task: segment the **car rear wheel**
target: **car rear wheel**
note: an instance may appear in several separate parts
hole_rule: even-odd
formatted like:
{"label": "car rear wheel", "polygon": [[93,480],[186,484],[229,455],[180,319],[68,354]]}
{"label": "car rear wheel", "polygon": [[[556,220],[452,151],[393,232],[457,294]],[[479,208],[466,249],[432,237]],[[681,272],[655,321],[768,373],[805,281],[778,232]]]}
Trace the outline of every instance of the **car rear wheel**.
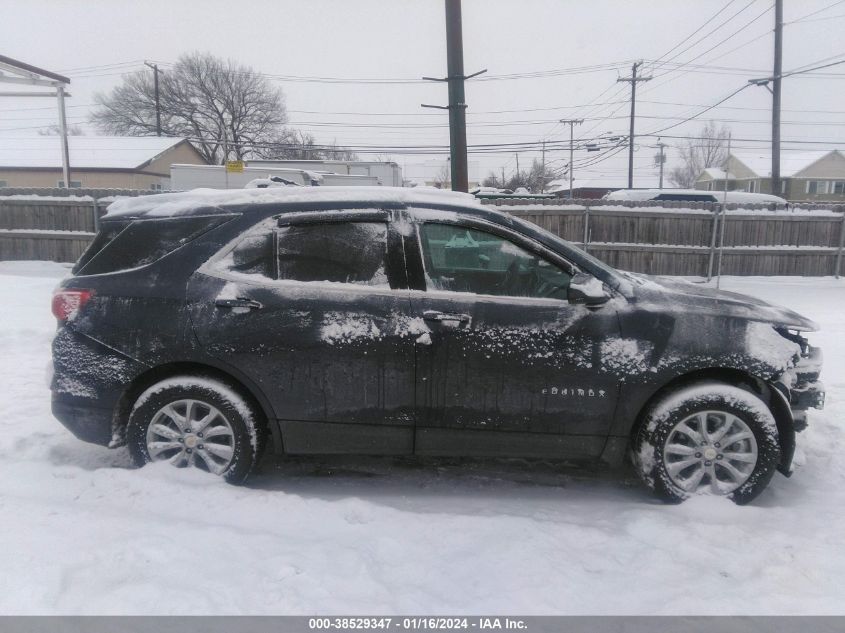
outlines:
{"label": "car rear wheel", "polygon": [[654,492],[665,501],[680,502],[693,495],[702,494],[725,496],[740,504],[748,503],[761,493],[772,478],[780,458],[780,451],[776,423],[766,404],[755,395],[738,387],[716,383],[699,383],[669,394],[651,407],[632,442],[632,460],[639,475]]}
{"label": "car rear wheel", "polygon": [[191,376],[179,376],[164,380],[150,387],[139,396],[130,415],[127,431],[129,449],[135,462],[140,466],[153,461],[165,461],[176,467],[194,467],[223,477],[231,483],[243,483],[255,470],[263,445],[263,430],[258,424],[259,417],[247,401],[227,384],[215,379]]}

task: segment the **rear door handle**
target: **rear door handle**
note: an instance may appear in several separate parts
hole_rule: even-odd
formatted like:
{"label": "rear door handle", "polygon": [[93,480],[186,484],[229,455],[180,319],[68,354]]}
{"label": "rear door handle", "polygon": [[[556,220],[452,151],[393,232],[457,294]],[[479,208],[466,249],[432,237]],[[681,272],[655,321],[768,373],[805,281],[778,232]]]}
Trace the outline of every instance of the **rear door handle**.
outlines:
{"label": "rear door handle", "polygon": [[235,299],[217,299],[215,302],[215,306],[223,308],[236,308],[259,309],[263,308],[263,304],[255,300],[244,298],[237,298]]}
{"label": "rear door handle", "polygon": [[430,310],[423,313],[423,319],[428,321],[447,322],[469,323],[471,319],[468,314],[454,313],[447,313]]}

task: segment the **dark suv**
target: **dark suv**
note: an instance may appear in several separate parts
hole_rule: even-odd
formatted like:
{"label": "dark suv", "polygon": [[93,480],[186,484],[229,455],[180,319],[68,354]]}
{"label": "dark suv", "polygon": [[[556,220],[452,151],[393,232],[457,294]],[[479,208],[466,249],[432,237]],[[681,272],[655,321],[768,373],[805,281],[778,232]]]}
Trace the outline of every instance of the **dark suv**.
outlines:
{"label": "dark suv", "polygon": [[54,295],[53,310],[59,322],[54,342],[53,413],[80,439],[113,447],[127,444],[138,464],[156,460],[201,468],[239,483],[253,471],[265,442],[288,454],[350,453],[376,455],[500,456],[599,460],[618,465],[629,454],[638,473],[664,499],[677,501],[700,491],[727,496],[747,503],[764,488],[776,470],[789,474],[797,432],[806,426],[806,409],[822,407],[821,356],[799,333],[817,328],[808,318],[757,300],[680,281],[620,273],[539,227],[481,205],[465,194],[390,188],[341,187],[208,191],[150,196],[112,203],[92,244]]}

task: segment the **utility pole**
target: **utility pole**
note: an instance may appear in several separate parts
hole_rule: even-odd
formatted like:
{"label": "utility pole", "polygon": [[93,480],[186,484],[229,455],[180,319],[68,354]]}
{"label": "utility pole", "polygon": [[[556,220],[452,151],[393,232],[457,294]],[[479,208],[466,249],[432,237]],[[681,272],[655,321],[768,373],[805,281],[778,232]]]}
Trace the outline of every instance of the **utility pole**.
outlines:
{"label": "utility pole", "polygon": [[464,77],[461,4],[460,0],[445,0],[447,47],[447,70],[449,105],[451,170],[452,190],[468,192],[468,177],[466,135],[466,108],[464,88]]}
{"label": "utility pole", "polygon": [[64,188],[71,188],[70,173],[69,149],[66,116],[65,99],[65,91],[63,85],[57,85],[56,90],[58,104],[62,159],[62,168],[64,183]]}
{"label": "utility pole", "polygon": [[421,104],[423,107],[447,109],[449,113],[450,135],[450,158],[452,190],[468,192],[468,176],[466,130],[466,107],[464,85],[465,80],[484,73],[486,69],[467,76],[464,75],[462,32],[461,0],[445,0],[446,33],[447,45],[447,77],[441,78],[423,77],[424,80],[448,82],[449,106],[444,106]]}
{"label": "utility pole", "polygon": [[629,142],[628,188],[633,189],[633,160],[635,124],[636,83],[642,81],[647,81],[652,79],[652,77],[637,77],[637,69],[644,62],[640,61],[632,64],[632,77],[618,78],[617,82],[631,82],[631,100]]}
{"label": "utility pole", "polygon": [[544,193],[545,179],[546,172],[545,169],[545,148],[546,142],[544,139],[542,142],[541,167],[541,172],[540,193]]}
{"label": "utility pole", "polygon": [[519,165],[519,154],[515,152],[516,170],[516,174],[517,182],[519,179],[520,172]]}
{"label": "utility pole", "polygon": [[782,41],[783,17],[783,0],[776,0],[775,7],[774,52],[774,62],[772,86],[772,154],[771,177],[771,194],[778,196],[781,194],[780,175],[780,129],[781,107]]}
{"label": "utility pole", "polygon": [[157,64],[152,64],[145,61],[144,64],[154,70],[154,87],[155,97],[156,119],[156,128],[157,136],[161,136],[161,114],[160,103],[159,80],[159,69]]}
{"label": "utility pole", "polygon": [[574,125],[579,125],[583,123],[583,119],[562,119],[558,122],[570,125],[570,143],[569,152],[570,156],[569,165],[569,182],[570,186],[569,193],[569,198],[572,199],[573,195],[574,153]]}
{"label": "utility pole", "polygon": [[665,160],[664,149],[666,145],[658,140],[659,155],[658,159],[659,165],[659,189],[663,189],[663,184],[664,166]]}

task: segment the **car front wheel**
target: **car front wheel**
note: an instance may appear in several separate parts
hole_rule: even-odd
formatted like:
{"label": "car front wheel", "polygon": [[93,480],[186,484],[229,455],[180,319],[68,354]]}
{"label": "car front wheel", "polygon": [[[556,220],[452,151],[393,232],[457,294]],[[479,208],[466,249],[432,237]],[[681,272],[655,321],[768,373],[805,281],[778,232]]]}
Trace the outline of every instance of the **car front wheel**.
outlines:
{"label": "car front wheel", "polygon": [[194,376],[176,376],[152,385],[139,396],[131,412],[127,429],[128,444],[135,463],[140,466],[153,461],[166,461],[177,467],[194,467],[223,477],[230,483],[243,483],[255,469],[264,442],[257,414],[245,399],[228,385],[216,379]]}
{"label": "car front wheel", "polygon": [[672,392],[651,407],[632,442],[632,461],[641,478],[662,499],[669,502],[680,502],[693,495],[704,494],[725,496],[740,504],[748,503],[760,494],[772,478],[781,457],[776,423],[766,404],[755,395],[738,387],[717,383],[699,383]]}

